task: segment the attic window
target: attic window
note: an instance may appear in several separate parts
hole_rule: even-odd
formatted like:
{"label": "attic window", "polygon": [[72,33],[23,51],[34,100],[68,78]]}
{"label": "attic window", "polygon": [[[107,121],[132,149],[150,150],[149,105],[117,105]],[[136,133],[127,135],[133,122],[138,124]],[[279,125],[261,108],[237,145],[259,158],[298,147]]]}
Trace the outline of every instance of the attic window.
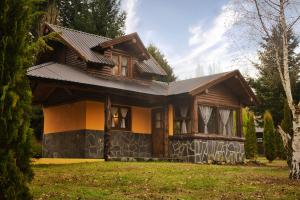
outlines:
{"label": "attic window", "polygon": [[112,59],[115,64],[115,65],[112,69],[112,74],[118,76],[128,77],[129,75],[129,57],[127,56],[115,54],[112,57]]}

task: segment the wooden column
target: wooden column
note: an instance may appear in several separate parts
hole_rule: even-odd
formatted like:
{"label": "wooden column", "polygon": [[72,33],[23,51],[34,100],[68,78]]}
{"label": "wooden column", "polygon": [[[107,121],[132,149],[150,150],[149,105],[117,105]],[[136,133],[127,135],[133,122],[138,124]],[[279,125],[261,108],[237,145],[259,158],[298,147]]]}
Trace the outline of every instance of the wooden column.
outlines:
{"label": "wooden column", "polygon": [[242,137],[244,136],[243,131],[243,124],[242,111],[242,107],[239,107],[241,108],[237,110],[237,129],[238,133],[237,131],[237,136]]}
{"label": "wooden column", "polygon": [[110,139],[111,121],[111,102],[110,97],[108,94],[105,99],[105,114],[104,133],[104,157],[105,161],[108,161],[110,157]]}
{"label": "wooden column", "polygon": [[192,129],[192,133],[196,134],[196,133],[200,132],[198,130],[198,105],[197,98],[196,96],[192,98],[192,102],[191,106],[192,104],[191,108],[192,110],[191,115]]}
{"label": "wooden column", "polygon": [[169,140],[169,113],[168,114],[169,110],[168,105],[169,104],[164,105],[163,109],[164,129],[164,157],[168,157],[169,153],[169,146],[168,148]]}

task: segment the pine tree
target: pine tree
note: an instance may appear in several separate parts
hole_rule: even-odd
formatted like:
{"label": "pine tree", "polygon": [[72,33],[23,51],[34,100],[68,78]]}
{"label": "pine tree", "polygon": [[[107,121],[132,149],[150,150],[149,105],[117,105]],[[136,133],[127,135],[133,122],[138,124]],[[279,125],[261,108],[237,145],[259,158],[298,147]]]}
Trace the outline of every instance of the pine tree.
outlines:
{"label": "pine tree", "polygon": [[30,142],[32,133],[30,128],[31,102],[31,91],[29,81],[26,75],[26,71],[33,63],[34,54],[38,48],[32,47],[32,36],[29,31],[31,26],[32,18],[34,15],[33,10],[34,0],[9,0],[4,1],[0,1],[0,131],[0,199],[20,199],[24,200],[32,198],[29,191],[28,184],[33,178],[33,173],[30,166],[31,146]]}
{"label": "pine tree", "polygon": [[275,132],[273,119],[271,113],[268,111],[266,111],[264,115],[264,131],[263,133],[264,141],[265,155],[267,159],[271,162],[276,158],[276,150]]}
{"label": "pine tree", "polygon": [[169,64],[165,56],[155,45],[151,44],[147,47],[148,52],[154,57],[154,58],[165,71],[167,74],[168,75],[164,77],[158,76],[153,78],[156,80],[158,80],[164,82],[171,82],[176,80],[176,76],[175,76],[172,68]]}
{"label": "pine tree", "polygon": [[59,20],[61,24],[66,27],[86,32],[100,35],[108,37],[113,38],[124,35],[125,21],[126,17],[126,13],[120,9],[120,0],[61,0],[58,2],[59,14]]}
{"label": "pine tree", "polygon": [[[292,116],[291,111],[287,103],[287,101],[285,101],[284,108],[284,112],[283,110],[284,116],[284,117],[281,123],[281,128],[292,137],[293,137],[293,131]],[[285,150],[286,153],[285,153],[288,165],[291,166],[292,151],[291,142],[289,142],[288,146]],[[281,141],[282,143],[282,140]]]}
{"label": "pine tree", "polygon": [[250,112],[248,117],[249,119],[247,125],[245,140],[245,154],[247,159],[255,159],[257,155],[257,150],[256,135],[254,119],[254,114]]}
{"label": "pine tree", "polygon": [[[274,123],[277,127],[283,118],[282,106],[283,108],[285,97],[285,93],[283,89],[282,85],[280,81],[279,73],[276,67],[275,50],[273,46],[273,41],[278,39],[281,33],[279,27],[274,27],[272,32],[271,39],[265,38],[261,45],[262,50],[258,54],[260,63],[254,64],[259,74],[258,79],[250,79],[249,82],[250,86],[255,89],[257,95],[261,102],[261,104],[252,108],[257,116],[262,116],[265,110],[269,110],[273,117]],[[300,57],[295,51],[299,44],[298,40],[295,36],[291,29],[288,33],[289,55],[289,61],[291,82],[294,98],[298,102],[300,96],[297,96],[296,89],[296,84],[299,77],[298,75],[300,70]],[[282,56],[282,52],[280,52],[281,58]]]}

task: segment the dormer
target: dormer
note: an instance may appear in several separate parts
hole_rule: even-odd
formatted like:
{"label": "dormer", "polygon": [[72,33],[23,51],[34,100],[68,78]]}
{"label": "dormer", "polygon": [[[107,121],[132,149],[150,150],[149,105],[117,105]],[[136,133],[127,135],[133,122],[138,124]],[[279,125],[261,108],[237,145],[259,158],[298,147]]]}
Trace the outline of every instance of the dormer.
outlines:
{"label": "dormer", "polygon": [[51,24],[46,24],[44,33],[47,34],[50,32],[58,32],[59,42],[53,40],[54,46],[54,51],[50,54],[47,51],[47,55],[53,55],[50,58],[44,59],[43,62],[48,61],[56,61],[76,67],[78,67],[95,76],[108,77],[120,79],[135,79],[152,80],[152,76],[165,76],[166,72],[161,67],[148,52],[137,33],[130,34],[113,39],[108,38],[75,30]]}

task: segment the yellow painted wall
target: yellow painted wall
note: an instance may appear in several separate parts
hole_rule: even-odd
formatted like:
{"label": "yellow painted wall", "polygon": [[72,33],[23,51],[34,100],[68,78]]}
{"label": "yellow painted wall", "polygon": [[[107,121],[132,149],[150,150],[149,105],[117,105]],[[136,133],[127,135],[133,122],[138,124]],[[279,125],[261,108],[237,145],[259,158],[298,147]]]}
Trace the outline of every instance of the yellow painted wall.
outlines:
{"label": "yellow painted wall", "polygon": [[151,110],[150,108],[136,107],[131,107],[132,121],[132,132],[146,134],[151,134]]}
{"label": "yellow painted wall", "polygon": [[169,135],[173,135],[173,131],[174,133],[173,128],[173,105],[170,104],[168,108],[170,109],[168,109],[169,113],[168,115],[169,125]]}
{"label": "yellow painted wall", "polygon": [[104,123],[105,119],[104,108],[104,103],[102,102],[90,101],[86,101],[86,129],[95,130],[104,130]]}
{"label": "yellow painted wall", "polygon": [[[95,130],[104,130],[104,102],[88,101],[79,101],[81,102],[70,103],[68,104],[43,108],[44,116],[44,134],[51,133],[84,129]],[[151,134],[151,108],[135,107],[131,107],[132,123],[132,132],[146,134]]]}
{"label": "yellow painted wall", "polygon": [[85,102],[80,102],[72,103],[64,105],[54,106],[43,108],[44,116],[44,132],[45,134],[49,133],[67,131],[85,129],[86,125],[86,121]]}

